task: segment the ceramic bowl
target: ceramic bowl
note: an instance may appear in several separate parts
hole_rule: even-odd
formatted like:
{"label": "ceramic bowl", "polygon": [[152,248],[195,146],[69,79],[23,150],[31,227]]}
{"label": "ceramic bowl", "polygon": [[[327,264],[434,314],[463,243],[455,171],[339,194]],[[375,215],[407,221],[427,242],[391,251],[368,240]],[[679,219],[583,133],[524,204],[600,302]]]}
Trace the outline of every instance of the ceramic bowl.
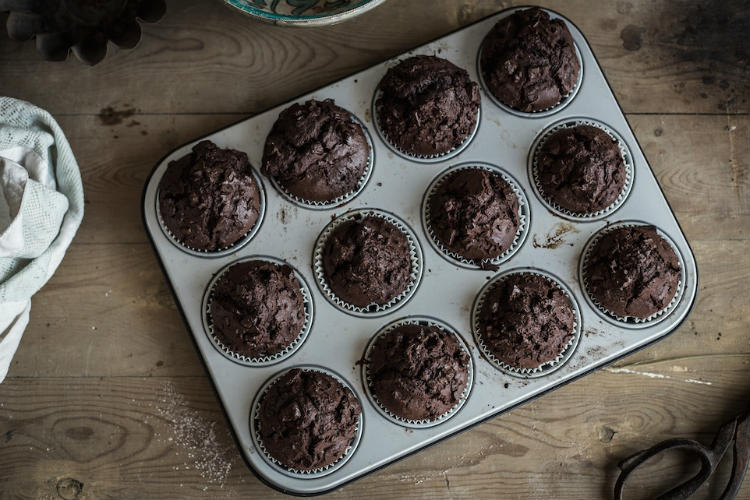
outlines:
{"label": "ceramic bowl", "polygon": [[381,4],[385,0],[223,0],[226,4],[255,19],[275,25],[308,27],[335,24],[355,17]]}

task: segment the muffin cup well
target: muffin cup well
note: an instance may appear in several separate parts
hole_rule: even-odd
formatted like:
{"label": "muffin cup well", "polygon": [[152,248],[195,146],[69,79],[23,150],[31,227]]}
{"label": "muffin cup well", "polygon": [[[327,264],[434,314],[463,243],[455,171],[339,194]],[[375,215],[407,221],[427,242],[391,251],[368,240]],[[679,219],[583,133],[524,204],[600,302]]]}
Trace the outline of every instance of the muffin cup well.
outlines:
{"label": "muffin cup well", "polygon": [[674,297],[665,308],[645,318],[638,318],[630,316],[623,317],[615,314],[600,303],[593,295],[590,290],[586,276],[586,269],[591,252],[600,238],[614,230],[624,227],[653,226],[653,224],[639,221],[624,221],[609,225],[595,233],[586,243],[580,258],[578,268],[579,280],[583,293],[590,306],[606,320],[619,326],[637,329],[650,327],[665,319],[672,312],[676,309],[683,295],[685,287],[685,262],[679,249],[670,237],[659,228],[655,226],[657,234],[665,240],[676,254],[680,267],[680,277]]}
{"label": "muffin cup well", "polygon": [[250,411],[249,422],[251,438],[257,450],[270,467],[287,476],[299,479],[316,479],[332,473],[341,468],[352,456],[356,450],[361,440],[364,424],[364,410],[360,415],[355,436],[343,455],[333,463],[317,469],[303,470],[298,470],[285,466],[272,456],[264,446],[261,435],[260,412],[263,398],[274,383],[291,370],[296,368],[305,371],[313,371],[323,373],[332,377],[344,386],[349,389],[362,406],[361,400],[352,386],[342,377],[333,371],[323,367],[312,365],[302,365],[287,368],[269,378],[258,391],[253,401]]}
{"label": "muffin cup well", "polygon": [[264,219],[267,200],[265,192],[265,187],[260,177],[252,166],[250,168],[252,177],[258,186],[259,198],[258,218],[250,230],[244,235],[231,245],[214,251],[196,249],[186,245],[177,238],[169,229],[163,219],[160,211],[159,202],[159,195],[160,191],[157,187],[155,199],[156,215],[160,227],[167,238],[177,247],[181,250],[193,256],[213,258],[229,255],[237,251],[247,244],[257,233],[260,229]]}
{"label": "muffin cup well", "polygon": [[[471,352],[462,338],[454,328],[439,320],[426,316],[411,316],[395,320],[378,330],[368,343],[362,358],[361,373],[364,389],[366,394],[380,414],[397,425],[413,428],[430,428],[445,422],[457,413],[463,407],[469,396],[473,385],[474,371],[474,365]],[[378,340],[391,331],[398,327],[411,324],[436,327],[454,336],[458,341],[461,347],[467,354],[469,358],[467,383],[458,403],[445,413],[434,419],[424,419],[418,420],[408,419],[395,415],[384,405],[380,402],[375,393],[372,379],[369,371],[370,355]]]}
{"label": "muffin cup well", "polygon": [[[434,249],[449,262],[459,266],[474,269],[487,270],[505,263],[516,254],[525,241],[529,233],[531,219],[530,206],[523,190],[518,182],[508,173],[500,167],[484,162],[466,162],[448,168],[433,179],[423,196],[421,210],[423,229]],[[519,226],[510,247],[498,256],[491,259],[469,259],[445,247],[435,233],[431,225],[431,217],[430,199],[445,180],[455,172],[470,169],[481,169],[500,176],[511,188],[518,201]]]}
{"label": "muffin cup well", "polygon": [[[474,338],[481,353],[495,368],[511,376],[523,378],[537,378],[549,375],[563,366],[572,356],[580,340],[582,328],[582,318],[579,306],[572,292],[560,279],[548,272],[533,268],[516,268],[504,272],[496,276],[482,287],[473,304],[471,316],[471,326]],[[525,368],[516,368],[498,359],[491,351],[484,341],[481,334],[479,317],[487,294],[495,285],[515,274],[532,274],[540,276],[564,293],[571,305],[575,318],[572,335],[569,341],[556,358],[546,362],[533,369]]]}
{"label": "muffin cup well", "polygon": [[392,141],[388,137],[386,133],[381,127],[376,104],[381,95],[381,91],[377,89],[374,94],[372,102],[371,111],[374,125],[378,135],[382,140],[394,153],[403,158],[412,161],[422,163],[434,163],[441,162],[456,156],[466,149],[472,141],[476,134],[479,128],[481,120],[481,102],[477,114],[477,118],[474,127],[461,144],[444,153],[429,155],[418,155],[401,149]]}
{"label": "muffin cup well", "polygon": [[[548,127],[536,137],[531,147],[528,158],[528,174],[535,192],[542,203],[546,205],[548,209],[566,218],[582,222],[599,220],[612,214],[624,204],[633,187],[635,173],[632,154],[623,138],[611,128],[600,121],[588,118],[567,118]],[[539,179],[538,165],[537,165],[539,153],[547,140],[556,132],[563,129],[576,127],[583,125],[588,125],[599,129],[606,133],[617,142],[625,168],[625,183],[618,197],[608,206],[603,209],[588,213],[580,213],[571,211],[559,205],[545,195]]]}
{"label": "muffin cup well", "polygon": [[[479,48],[477,55],[477,71],[480,84],[485,93],[495,105],[509,113],[524,118],[540,118],[549,116],[560,111],[573,101],[580,89],[583,79],[584,67],[583,60],[577,44],[573,39],[573,44],[580,69],[576,83],[572,90],[560,100],[557,104],[541,110],[528,112],[518,110],[506,104],[499,99],[494,94],[486,84],[481,63],[482,55],[482,51],[486,34]],[[517,10],[522,10],[523,8],[507,11],[510,15]],[[553,12],[541,9],[553,14]]]}
{"label": "muffin cup well", "polygon": [[[360,317],[376,317],[391,313],[406,304],[416,291],[420,283],[423,272],[423,254],[416,235],[406,223],[392,214],[383,210],[362,208],[349,211],[334,219],[325,227],[316,240],[313,251],[313,271],[318,287],[322,293],[333,306],[342,311]],[[387,303],[382,305],[373,303],[365,307],[360,307],[346,302],[333,292],[327,282],[323,265],[323,252],[327,240],[335,229],[341,224],[349,221],[363,218],[369,216],[378,217],[383,219],[395,226],[406,236],[408,241],[411,265],[410,282],[406,289]]]}
{"label": "muffin cup well", "polygon": [[272,176],[270,180],[275,189],[285,198],[292,203],[302,208],[314,210],[323,210],[335,208],[342,206],[350,202],[360,194],[367,184],[371,176],[374,166],[374,144],[372,138],[368,129],[362,121],[350,112],[352,120],[360,126],[362,130],[369,148],[369,153],[367,163],[365,170],[354,188],[348,192],[328,201],[320,201],[308,200],[297,196],[288,191],[288,190]]}
{"label": "muffin cup well", "polygon": [[[311,330],[314,318],[314,304],[309,287],[301,273],[293,266],[277,258],[255,255],[236,260],[228,264],[218,271],[208,284],[202,302],[202,315],[204,331],[215,348],[230,360],[243,365],[253,367],[259,367],[273,365],[289,358],[300,348],[307,338]],[[228,347],[224,345],[214,332],[214,327],[211,315],[211,306],[215,288],[221,278],[230,267],[238,263],[257,260],[264,261],[279,265],[287,265],[291,267],[300,285],[305,313],[305,321],[297,337],[287,347],[275,354],[254,358],[233,351]]]}

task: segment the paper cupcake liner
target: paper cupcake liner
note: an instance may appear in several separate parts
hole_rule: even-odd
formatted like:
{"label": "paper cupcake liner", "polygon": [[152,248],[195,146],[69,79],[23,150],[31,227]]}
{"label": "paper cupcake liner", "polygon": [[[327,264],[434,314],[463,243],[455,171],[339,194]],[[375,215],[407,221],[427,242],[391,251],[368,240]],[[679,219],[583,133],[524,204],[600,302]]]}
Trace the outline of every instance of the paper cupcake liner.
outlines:
{"label": "paper cupcake liner", "polygon": [[[473,385],[473,379],[474,365],[470,350],[459,334],[450,326],[436,319],[424,316],[412,316],[393,321],[380,329],[369,341],[363,356],[363,362],[361,367],[363,384],[366,394],[380,414],[397,425],[413,428],[430,428],[445,422],[456,414],[463,407],[469,396]],[[410,324],[434,326],[448,333],[452,334],[458,341],[460,345],[469,358],[467,383],[458,402],[446,412],[434,419],[421,419],[417,420],[404,418],[393,413],[379,400],[375,392],[372,378],[369,370],[370,358],[371,353],[378,340],[397,327]]]}
{"label": "paper cupcake liner", "polygon": [[341,457],[329,465],[320,468],[307,470],[299,470],[286,466],[271,455],[264,445],[261,436],[261,427],[259,415],[263,399],[272,385],[276,383],[279,379],[291,370],[295,368],[308,372],[313,371],[323,373],[331,376],[352,392],[362,406],[361,401],[353,387],[342,377],[328,369],[316,366],[296,366],[285,369],[276,374],[266,381],[256,395],[251,408],[250,423],[251,438],[256,448],[268,464],[277,471],[288,476],[299,479],[316,479],[332,473],[341,468],[351,457],[360,443],[363,431],[363,419],[364,411],[361,413],[354,438]]}
{"label": "paper cupcake liner", "polygon": [[[423,197],[421,210],[423,227],[432,246],[445,258],[454,264],[475,269],[487,269],[488,265],[495,267],[507,262],[521,247],[528,236],[531,216],[529,203],[524,192],[517,181],[509,174],[499,167],[488,163],[480,162],[467,162],[448,168],[440,174],[432,181]],[[518,201],[519,225],[511,245],[502,253],[498,256],[490,259],[469,259],[445,247],[440,240],[431,225],[431,216],[430,199],[446,179],[455,172],[470,169],[481,169],[500,176],[511,188]]]}
{"label": "paper cupcake liner", "polygon": [[[674,311],[682,298],[685,287],[685,263],[681,253],[673,241],[664,231],[650,223],[635,221],[627,221],[612,224],[600,230],[591,237],[584,247],[579,264],[579,280],[584,295],[594,310],[606,319],[622,327],[639,328],[647,328],[662,321]],[[680,277],[675,295],[666,307],[645,318],[639,318],[631,316],[620,316],[611,311],[598,301],[591,292],[586,273],[591,252],[600,238],[614,230],[624,227],[637,227],[645,225],[656,227],[656,231],[671,247],[677,256],[680,267]]]}
{"label": "paper cupcake liner", "polygon": [[382,93],[378,88],[374,94],[371,113],[376,131],[385,144],[396,154],[401,157],[408,160],[423,163],[434,163],[444,161],[454,157],[462,152],[472,141],[476,135],[481,121],[481,103],[477,113],[477,118],[474,127],[461,144],[444,153],[429,155],[421,155],[406,151],[398,147],[388,136],[381,126],[376,104]]}
{"label": "paper cupcake liner", "polygon": [[270,176],[270,180],[275,189],[285,198],[292,203],[306,209],[319,210],[324,210],[339,207],[348,203],[358,196],[362,191],[369,181],[374,167],[374,144],[368,129],[364,123],[354,115],[350,113],[352,120],[360,126],[363,132],[369,148],[369,153],[366,168],[355,187],[351,190],[331,200],[325,201],[320,201],[308,200],[297,196],[290,192],[279,182],[274,178]]}
{"label": "paper cupcake liner", "polygon": [[[612,129],[600,121],[588,118],[570,118],[552,125],[540,133],[535,140],[529,153],[529,173],[535,192],[541,201],[551,210],[567,218],[584,222],[596,220],[609,216],[622,206],[631,192],[634,181],[634,171],[633,158],[627,145],[622,137]],[[582,125],[587,125],[595,127],[603,131],[616,141],[625,167],[625,183],[617,198],[608,206],[600,210],[587,213],[574,212],[562,207],[545,194],[540,181],[537,162],[539,153],[546,142],[555,132],[563,129],[576,127]]]}
{"label": "paper cupcake liner", "polygon": [[[405,222],[393,215],[382,210],[362,208],[350,211],[332,220],[323,230],[316,240],[313,255],[313,270],[319,289],[329,302],[341,311],[360,317],[377,317],[394,311],[405,304],[415,293],[420,283],[423,271],[423,255],[417,237]],[[381,305],[373,303],[365,307],[361,307],[348,303],[336,295],[327,283],[323,266],[323,252],[326,242],[334,230],[341,224],[359,217],[367,217],[370,216],[379,217],[394,225],[407,237],[409,247],[411,266],[410,283],[405,290],[385,304]]]}
{"label": "paper cupcake liner", "polygon": [[[570,358],[574,352],[580,340],[582,327],[582,318],[579,306],[573,294],[561,280],[550,273],[533,268],[517,268],[505,272],[495,277],[483,286],[474,302],[471,317],[471,326],[474,338],[480,351],[489,362],[497,369],[511,376],[523,378],[537,378],[549,375],[563,366]],[[485,343],[480,330],[480,322],[479,317],[487,294],[495,285],[516,274],[534,274],[542,277],[561,291],[568,299],[574,312],[575,320],[571,338],[555,359],[543,363],[535,368],[520,368],[514,367],[502,361],[494,355],[489,347]]]}
{"label": "paper cupcake liner", "polygon": [[[579,63],[579,74],[576,83],[569,93],[562,97],[560,101],[554,105],[540,110],[527,112],[516,109],[506,104],[496,97],[486,83],[483,72],[481,61],[484,42],[484,37],[477,54],[477,72],[481,87],[484,89],[485,93],[493,103],[508,113],[524,118],[538,118],[545,117],[560,111],[573,101],[581,87],[583,79],[584,67],[583,60],[577,44],[573,39],[573,44],[576,56]],[[546,9],[542,9],[554,16],[558,14]],[[523,10],[520,7],[519,9],[509,10],[508,16],[517,10]]]}
{"label": "paper cupcake liner", "polygon": [[157,188],[155,197],[156,215],[159,225],[167,238],[172,243],[181,250],[191,255],[198,257],[222,257],[228,255],[237,251],[247,244],[259,231],[264,219],[267,201],[264,185],[260,177],[252,166],[250,166],[251,174],[258,187],[259,199],[258,217],[251,229],[235,242],[231,245],[215,250],[204,250],[192,248],[181,241],[170,231],[162,217],[159,204],[159,197],[160,189]]}
{"label": "paper cupcake liner", "polygon": [[[202,314],[204,330],[214,347],[226,357],[234,362],[251,367],[259,367],[273,365],[290,357],[300,348],[307,338],[311,330],[314,316],[314,303],[308,286],[303,276],[292,266],[288,263],[276,258],[264,256],[249,256],[232,262],[223,267],[212,279],[207,286],[202,303]],[[211,315],[211,307],[215,288],[222,276],[235,264],[257,260],[268,262],[278,265],[287,265],[291,267],[300,285],[305,313],[305,321],[297,337],[286,347],[277,353],[259,357],[251,357],[234,351],[222,343],[214,331],[213,321]]]}

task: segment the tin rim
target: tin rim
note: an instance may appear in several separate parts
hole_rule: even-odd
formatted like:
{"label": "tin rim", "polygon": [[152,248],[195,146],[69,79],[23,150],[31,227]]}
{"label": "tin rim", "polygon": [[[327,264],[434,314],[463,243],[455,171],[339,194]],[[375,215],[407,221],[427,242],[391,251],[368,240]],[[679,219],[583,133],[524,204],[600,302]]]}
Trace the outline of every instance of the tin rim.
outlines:
{"label": "tin rim", "polygon": [[[379,209],[360,208],[349,211],[334,219],[326,225],[319,235],[314,245],[312,262],[313,270],[319,290],[333,306],[341,311],[351,315],[364,318],[379,317],[393,312],[407,303],[413,296],[419,286],[423,272],[423,253],[418,240],[411,228],[403,220],[387,211]],[[339,225],[359,217],[363,217],[373,216],[383,219],[393,225],[405,235],[409,245],[411,268],[410,276],[411,280],[407,288],[387,303],[382,305],[374,303],[364,307],[356,306],[345,301],[333,292],[327,282],[322,261],[325,244],[332,233]]]}
{"label": "tin rim", "polygon": [[[582,327],[582,317],[579,305],[572,292],[562,280],[553,274],[543,270],[531,267],[521,267],[508,270],[496,276],[481,288],[474,301],[471,314],[471,327],[475,341],[480,351],[493,367],[511,376],[521,378],[538,378],[550,375],[564,366],[571,358],[580,342]],[[574,314],[574,324],[571,338],[555,359],[540,364],[537,368],[516,368],[498,359],[491,351],[484,341],[479,327],[480,323],[479,316],[487,294],[495,285],[511,276],[518,274],[534,274],[542,277],[562,292],[568,299]]]}
{"label": "tin rim", "polygon": [[[356,451],[361,441],[364,425],[364,410],[361,399],[350,383],[342,376],[330,369],[316,365],[297,365],[285,369],[273,375],[265,381],[254,397],[249,416],[249,423],[251,439],[256,449],[267,464],[277,472],[296,479],[317,479],[328,475],[338,470],[348,462]],[[361,411],[355,435],[343,455],[331,464],[320,468],[307,470],[298,470],[285,466],[270,454],[263,444],[260,431],[260,421],[259,414],[264,397],[273,384],[286,374],[293,369],[298,369],[308,372],[318,372],[332,377],[344,387],[350,390],[360,405]]]}
{"label": "tin rim", "polygon": [[[441,424],[453,417],[463,408],[470,395],[474,379],[474,364],[470,349],[457,330],[441,320],[427,316],[417,315],[397,319],[380,328],[369,340],[362,357],[361,376],[364,390],[368,398],[377,411],[384,417],[394,423],[401,426],[418,429],[430,428]],[[411,324],[423,326],[434,326],[455,337],[463,350],[468,356],[468,377],[466,385],[458,402],[446,412],[433,419],[409,419],[396,415],[380,402],[374,390],[373,383],[368,369],[372,350],[379,339],[384,335],[398,327]]]}
{"label": "tin rim", "polygon": [[[518,252],[525,242],[530,231],[531,221],[530,205],[523,189],[516,179],[501,167],[481,161],[465,162],[448,168],[436,176],[431,182],[422,198],[421,215],[423,228],[428,240],[437,253],[453,264],[467,269],[489,270],[488,265],[496,267],[508,261]],[[431,210],[429,201],[439,187],[449,176],[458,171],[470,169],[481,169],[500,176],[510,187],[517,199],[519,207],[518,206],[519,225],[510,247],[498,256],[490,259],[469,259],[445,247],[435,233],[431,225]]]}
{"label": "tin rim", "polygon": [[[583,293],[589,305],[595,311],[603,318],[609,322],[623,328],[639,329],[648,328],[661,322],[671,315],[677,308],[683,297],[686,286],[686,279],[685,262],[681,252],[669,235],[656,225],[640,221],[622,221],[604,227],[592,235],[586,243],[579,259],[578,272],[579,281]],[[680,276],[674,296],[666,307],[645,318],[639,318],[632,316],[621,317],[612,312],[595,299],[589,288],[585,272],[591,252],[597,242],[605,235],[617,229],[625,227],[640,227],[642,226],[650,226],[654,227],[658,235],[668,243],[677,257],[680,267]]]}
{"label": "tin rim", "polygon": [[[604,123],[599,120],[581,117],[582,118],[567,118],[551,125],[538,134],[532,144],[528,157],[528,174],[536,196],[548,209],[564,218],[581,222],[590,222],[600,220],[612,214],[624,205],[633,187],[635,174],[634,161],[629,147],[620,134]],[[593,212],[585,213],[574,212],[559,205],[546,196],[540,182],[537,163],[540,150],[551,136],[560,130],[577,127],[581,125],[588,125],[599,129],[606,133],[616,142],[625,167],[625,182],[617,198],[611,204],[604,208]]]}
{"label": "tin rim", "polygon": [[[276,364],[289,358],[299,350],[309,336],[314,320],[314,302],[308,284],[300,272],[293,266],[287,262],[277,258],[263,255],[254,255],[235,260],[221,268],[213,277],[206,287],[202,302],[202,321],[204,331],[214,347],[229,360],[248,367],[261,367]],[[300,286],[305,314],[305,320],[299,333],[289,345],[277,353],[254,358],[235,352],[221,342],[214,332],[211,314],[211,306],[215,287],[223,275],[234,265],[251,261],[262,261],[271,263],[279,266],[286,265],[291,268]]]}

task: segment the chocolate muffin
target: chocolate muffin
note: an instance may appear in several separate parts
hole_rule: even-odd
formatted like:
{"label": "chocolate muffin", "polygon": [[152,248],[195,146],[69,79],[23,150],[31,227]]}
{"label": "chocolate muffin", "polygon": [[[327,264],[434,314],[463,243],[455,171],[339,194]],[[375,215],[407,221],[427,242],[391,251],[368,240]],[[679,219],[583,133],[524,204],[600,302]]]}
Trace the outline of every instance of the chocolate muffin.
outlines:
{"label": "chocolate muffin", "polygon": [[372,383],[372,389],[379,402],[395,415],[404,419],[419,420],[435,420],[458,404],[468,383],[470,357],[453,334],[434,326],[424,326],[416,324],[405,324],[397,327],[378,338],[370,353],[367,371]]}
{"label": "chocolate muffin", "polygon": [[478,323],[479,334],[490,352],[501,361],[516,369],[534,369],[558,357],[570,341],[574,333],[575,315],[571,302],[561,289],[545,277],[531,273],[515,273],[499,281],[487,292],[479,314]]}
{"label": "chocolate muffin", "polygon": [[388,71],[379,84],[381,94],[376,103],[378,124],[390,142],[400,150],[418,156],[440,155],[448,152],[462,144],[473,131],[477,122],[480,99],[479,87],[465,70],[442,58],[421,55],[405,59]]}
{"label": "chocolate muffin", "polygon": [[552,20],[547,12],[535,7],[518,11],[500,20],[484,39],[481,51],[481,69],[484,81],[490,92],[501,102],[514,109],[525,112],[540,111],[556,105],[575,88],[581,68],[576,53],[573,40],[565,23],[559,19]]}
{"label": "chocolate muffin", "polygon": [[353,190],[366,170],[369,161],[370,147],[361,126],[353,120],[351,113],[335,105],[332,99],[322,101],[310,100],[302,104],[295,104],[281,112],[266,140],[263,157],[262,173],[274,178],[291,194],[308,201],[330,201]]}
{"label": "chocolate muffin", "polygon": [[673,248],[665,239],[658,235],[654,226],[619,227],[601,236],[590,250],[585,264],[584,277],[588,291],[599,304],[619,317],[646,318],[666,308],[677,293],[681,272],[679,260]]}
{"label": "chocolate muffin", "polygon": [[263,445],[271,456],[285,467],[301,471],[320,469],[332,464],[343,457],[355,438],[362,409],[357,398],[350,389],[331,376],[322,372],[297,369],[291,369],[274,383],[262,398],[259,415],[260,435]]}
{"label": "chocolate muffin", "polygon": [[177,160],[170,162],[159,184],[158,200],[161,217],[165,225],[178,241],[194,250],[215,251],[229,247],[240,239],[253,228],[259,216],[260,195],[258,186],[252,176],[250,165],[246,154],[236,150],[220,148],[208,140],[204,140],[194,146],[191,153]]}
{"label": "chocolate muffin", "polygon": [[325,243],[322,260],[325,279],[332,291],[340,298],[346,302],[359,307],[365,307],[373,304],[384,305],[407,289],[411,281],[411,262],[408,238],[401,230],[381,217],[373,216],[365,216],[343,222],[333,230]]}
{"label": "chocolate muffin", "polygon": [[583,214],[595,212],[606,208],[616,201],[623,189],[626,181],[626,167],[617,141],[600,128],[588,125],[580,125],[573,127],[560,129],[549,136],[542,145],[536,156],[536,164],[539,186],[545,197],[552,202],[574,213]]}
{"label": "chocolate muffin", "polygon": [[429,224],[440,243],[449,250],[468,259],[491,259],[497,257],[510,248],[520,224],[518,199],[508,183],[498,174],[479,168],[468,168],[455,171],[443,180],[429,199],[430,216]]}
{"label": "chocolate muffin", "polygon": [[261,260],[253,260],[238,263],[230,266],[217,282],[212,293],[210,313],[214,334],[227,348],[236,353],[255,358],[272,355],[280,352],[293,343],[300,334],[305,322],[304,298],[301,290],[301,286],[291,267]]}

